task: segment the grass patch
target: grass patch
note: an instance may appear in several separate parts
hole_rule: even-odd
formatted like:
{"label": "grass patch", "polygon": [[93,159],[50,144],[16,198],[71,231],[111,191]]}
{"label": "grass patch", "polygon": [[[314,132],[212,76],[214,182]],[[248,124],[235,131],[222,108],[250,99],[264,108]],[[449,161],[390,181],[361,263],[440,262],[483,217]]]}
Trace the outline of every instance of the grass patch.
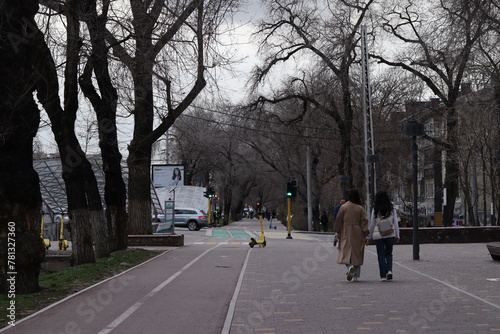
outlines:
{"label": "grass patch", "polygon": [[[39,279],[40,291],[33,294],[15,295],[16,309],[16,321],[29,315],[69,295],[79,291],[104,279],[113,276],[147,260],[163,252],[157,251],[131,248],[126,250],[114,252],[110,257],[98,259],[94,264],[86,264],[69,268],[60,272],[50,273],[41,272]],[[6,326],[9,320],[6,316],[10,300],[6,295],[0,295],[0,328]]]}

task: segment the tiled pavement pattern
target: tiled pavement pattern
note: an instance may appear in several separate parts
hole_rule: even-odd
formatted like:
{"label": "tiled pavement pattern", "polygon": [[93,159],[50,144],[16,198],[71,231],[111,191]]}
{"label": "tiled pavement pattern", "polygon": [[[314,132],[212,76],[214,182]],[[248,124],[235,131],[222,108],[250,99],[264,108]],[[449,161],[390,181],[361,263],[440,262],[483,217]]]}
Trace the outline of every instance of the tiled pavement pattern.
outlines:
{"label": "tiled pavement pattern", "polygon": [[379,282],[375,245],[367,246],[360,282],[348,282],[345,277],[345,266],[336,264],[337,251],[330,243],[313,241],[299,242],[295,240],[274,239],[269,241],[267,247],[252,249],[238,296],[230,333],[282,334],[287,333],[491,333],[500,333],[500,262],[492,260],[484,244],[444,244],[420,245],[420,260],[413,261],[413,245],[396,245],[394,251],[394,281]]}

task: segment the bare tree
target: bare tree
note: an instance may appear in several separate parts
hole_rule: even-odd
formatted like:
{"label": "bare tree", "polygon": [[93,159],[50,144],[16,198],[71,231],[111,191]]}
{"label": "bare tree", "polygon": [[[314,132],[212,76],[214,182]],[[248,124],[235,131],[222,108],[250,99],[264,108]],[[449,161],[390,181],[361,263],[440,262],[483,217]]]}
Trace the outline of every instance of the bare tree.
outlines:
{"label": "bare tree", "polygon": [[499,165],[500,159],[500,57],[499,52],[500,18],[500,1],[496,0],[492,0],[491,5],[482,7],[483,12],[486,16],[490,26],[490,30],[483,37],[480,41],[479,47],[478,64],[478,70],[482,75],[479,76],[483,82],[492,87],[492,107],[494,111],[497,131],[495,136],[491,142],[493,149],[492,159],[489,164],[491,170],[496,170],[490,176],[492,187],[492,202],[495,203],[496,219],[493,215],[492,225],[498,225],[498,213],[500,210],[500,195],[498,192],[498,182],[500,182],[500,169]]}
{"label": "bare tree", "polygon": [[392,199],[397,202],[402,201],[411,202],[411,196],[406,190],[406,185],[409,180],[409,160],[411,143],[403,135],[402,123],[406,116],[405,109],[410,97],[415,100],[423,100],[424,85],[421,81],[416,81],[412,75],[399,68],[389,68],[371,77],[372,89],[372,111],[376,153],[380,158],[377,168],[377,182],[377,189],[382,189],[393,193]]}
{"label": "bare tree", "polygon": [[[128,202],[129,219],[128,223],[129,233],[136,234],[150,234],[152,230],[149,218],[151,214],[150,177],[151,148],[154,142],[168,130],[179,116],[194,100],[206,86],[205,74],[207,67],[205,56],[209,53],[205,46],[213,41],[217,34],[217,27],[231,9],[236,5],[239,1],[206,1],[200,0],[182,1],[173,3],[162,0],[154,1],[130,1],[131,19],[115,21],[123,23],[131,22],[131,26],[114,27],[113,30],[107,30],[107,41],[113,49],[114,54],[127,68],[133,80],[133,102],[134,134],[129,146],[129,155],[127,161],[129,169]],[[154,97],[154,77],[159,78],[162,83],[166,98],[165,107],[167,111],[159,126],[153,130],[154,110],[158,102]],[[190,61],[189,66],[190,71],[174,72],[178,60]],[[165,62],[165,72],[158,71],[161,57]],[[133,49],[129,48],[130,40],[134,41]],[[121,30],[123,34],[115,33]]]}
{"label": "bare tree", "polygon": [[[40,264],[44,256],[44,251],[40,238],[40,220],[41,196],[38,177],[33,168],[33,139],[39,126],[40,114],[33,97],[37,79],[32,67],[34,51],[30,41],[37,32],[34,17],[38,9],[36,1],[4,1],[0,3],[0,81],[0,243],[0,293],[14,292],[19,294],[36,292],[39,288],[38,283]],[[14,290],[9,282],[15,282]]]}
{"label": "bare tree", "polygon": [[[99,139],[99,144],[103,161],[103,169],[105,176],[105,192],[104,197],[106,205],[107,233],[102,235],[96,235],[95,238],[103,238],[109,235],[111,242],[111,251],[127,248],[127,233],[126,188],[122,172],[121,164],[122,156],[119,150],[116,120],[118,94],[111,80],[108,57],[108,47],[106,43],[106,26],[110,1],[106,0],[103,3],[101,14],[97,14],[97,0],[85,0],[83,4],[83,16],[88,28],[92,49],[92,53],[88,59],[83,73],[80,77],[79,82],[83,92],[90,101],[97,115]],[[99,89],[94,87],[92,79],[93,72]]]}
{"label": "bare tree", "polygon": [[[78,2],[67,1],[65,9],[67,21],[66,38],[66,64],[64,74],[64,105],[61,109],[58,80],[53,58],[41,34],[38,40],[39,58],[41,63],[38,70],[42,79],[38,81],[37,94],[39,100],[48,114],[51,121],[51,126],[60,152],[63,168],[63,177],[65,181],[69,215],[72,221],[72,241],[73,247],[72,262],[76,264],[95,262],[95,256],[100,257],[109,255],[109,245],[106,241],[107,233],[100,194],[97,186],[97,182],[90,163],[81,148],[75,133],[75,123],[78,106],[78,76],[79,54],[81,45],[80,34],[80,13],[81,9]],[[95,235],[100,236],[96,240]]]}
{"label": "bare tree", "polygon": [[[459,100],[457,105],[460,117],[460,131],[461,135],[459,139],[460,150],[458,156],[461,169],[460,185],[464,195],[467,219],[472,225],[480,225],[480,220],[485,225],[488,220],[487,213],[489,209],[488,198],[494,203],[496,189],[498,189],[498,180],[495,180],[496,170],[495,154],[497,147],[497,136],[498,126],[495,121],[496,113],[493,87],[488,87],[479,91],[468,94]],[[479,211],[484,212],[481,216]]]}
{"label": "bare tree", "polygon": [[[320,207],[325,208],[333,205],[335,197],[341,191],[327,191],[335,188],[332,182],[338,178],[336,164],[341,141],[339,131],[335,129],[335,124],[332,118],[324,113],[319,112],[306,102],[299,105],[292,99],[286,99],[277,104],[269,104],[257,113],[253,113],[252,122],[246,122],[242,140],[256,152],[262,174],[269,179],[259,180],[264,184],[268,184],[271,177],[274,191],[264,192],[272,196],[274,203],[280,203],[285,197],[286,185],[290,178],[297,179],[299,183],[298,194],[296,200],[295,217],[300,217],[298,208],[307,207],[308,197],[308,186],[311,186],[311,204],[313,219],[319,221]],[[307,220],[300,218],[294,220],[294,227],[307,227]],[[311,178],[308,185],[308,170]]]}
{"label": "bare tree", "polygon": [[[88,23],[90,32],[98,26],[98,31],[105,34],[106,42],[113,51],[114,55],[128,71],[132,84],[120,83],[119,88],[134,86],[132,90],[121,94],[125,99],[121,102],[125,107],[127,99],[131,101],[130,111],[134,118],[134,133],[129,146],[129,155],[127,161],[129,169],[128,224],[128,232],[132,234],[149,234],[152,230],[149,217],[151,213],[150,176],[151,148],[155,141],[165,133],[178,117],[194,100],[206,86],[205,74],[210,66],[218,66],[207,63],[212,60],[207,57],[217,51],[213,42],[217,40],[219,26],[231,11],[239,4],[238,0],[225,1],[215,0],[187,0],[173,3],[161,0],[151,1],[118,1],[114,2],[104,1],[97,21],[90,16],[80,18]],[[39,0],[56,11],[67,15],[66,7],[67,1]],[[153,130],[154,114],[162,108],[166,109],[161,114],[160,125]],[[97,32],[91,38],[95,52]],[[92,68],[91,64],[83,78],[87,78]],[[107,22],[103,24],[109,12],[116,16],[109,15]],[[85,79],[87,92],[90,82]],[[119,197],[120,203],[124,197]],[[114,90],[110,86],[108,91]],[[104,83],[102,78],[100,86]]]}
{"label": "bare tree", "polygon": [[[261,102],[278,103],[287,99],[300,100],[309,104],[329,115],[335,120],[342,142],[338,170],[339,175],[352,175],[353,162],[351,149],[352,141],[353,112],[352,80],[350,73],[356,60],[356,48],[358,44],[360,27],[373,1],[363,3],[340,0],[311,2],[305,1],[268,1],[269,15],[259,25],[256,35],[261,38],[261,50],[267,55],[264,61],[264,65],[256,69],[254,79],[256,87],[272,74],[272,70],[281,64],[294,61],[299,64],[305,59],[312,61],[315,65],[314,74],[326,79],[325,86],[326,90],[318,91],[314,88],[295,84],[296,90],[283,91],[279,96],[261,99]],[[289,86],[298,79],[303,83],[302,79],[292,75],[289,81]]]}
{"label": "bare tree", "polygon": [[[458,149],[458,117],[455,104],[460,94],[460,87],[466,75],[472,52],[485,30],[485,18],[482,11],[483,1],[448,1],[444,0],[429,2],[425,4],[409,0],[390,6],[383,19],[382,28],[389,33],[398,41],[403,43],[404,51],[395,55],[385,54],[372,56],[384,64],[400,67],[411,73],[424,82],[428,87],[446,106],[446,140],[433,139],[446,150],[446,158],[445,167],[446,171],[445,182],[447,201],[444,211],[444,226],[451,226],[456,199],[458,195],[458,186],[460,169],[457,157]],[[433,15],[438,12],[442,15]]]}
{"label": "bare tree", "polygon": [[241,134],[243,126],[237,110],[226,106],[219,106],[211,108],[198,108],[194,111],[183,115],[178,119],[174,128],[174,137],[176,141],[176,159],[186,166],[190,177],[194,177],[198,180],[202,179],[204,185],[215,186],[224,214],[224,223],[228,223],[229,219],[238,220],[245,201],[255,187],[256,175],[255,168],[248,168],[258,162],[249,154],[254,153],[242,141]]}

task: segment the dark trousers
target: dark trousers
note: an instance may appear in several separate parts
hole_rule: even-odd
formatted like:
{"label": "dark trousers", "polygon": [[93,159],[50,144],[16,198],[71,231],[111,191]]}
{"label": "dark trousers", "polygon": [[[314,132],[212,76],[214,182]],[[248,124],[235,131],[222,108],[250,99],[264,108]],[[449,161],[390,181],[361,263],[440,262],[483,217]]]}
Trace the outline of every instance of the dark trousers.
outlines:
{"label": "dark trousers", "polygon": [[392,270],[393,261],[393,257],[392,253],[395,240],[394,236],[389,238],[386,238],[375,240],[376,247],[377,251],[380,275],[381,278],[386,278],[388,272]]}

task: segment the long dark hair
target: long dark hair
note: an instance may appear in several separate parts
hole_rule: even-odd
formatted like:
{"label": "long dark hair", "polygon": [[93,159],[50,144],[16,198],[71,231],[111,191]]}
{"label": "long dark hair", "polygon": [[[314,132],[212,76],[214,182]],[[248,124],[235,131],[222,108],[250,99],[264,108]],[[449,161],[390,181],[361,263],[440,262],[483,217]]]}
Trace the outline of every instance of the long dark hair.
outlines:
{"label": "long dark hair", "polygon": [[386,191],[378,191],[375,196],[374,204],[374,208],[375,216],[382,215],[380,216],[386,217],[390,215],[392,213],[393,209],[393,205]]}
{"label": "long dark hair", "polygon": [[348,192],[347,199],[347,200],[351,202],[359,205],[363,205],[359,191],[356,189],[352,189]]}

